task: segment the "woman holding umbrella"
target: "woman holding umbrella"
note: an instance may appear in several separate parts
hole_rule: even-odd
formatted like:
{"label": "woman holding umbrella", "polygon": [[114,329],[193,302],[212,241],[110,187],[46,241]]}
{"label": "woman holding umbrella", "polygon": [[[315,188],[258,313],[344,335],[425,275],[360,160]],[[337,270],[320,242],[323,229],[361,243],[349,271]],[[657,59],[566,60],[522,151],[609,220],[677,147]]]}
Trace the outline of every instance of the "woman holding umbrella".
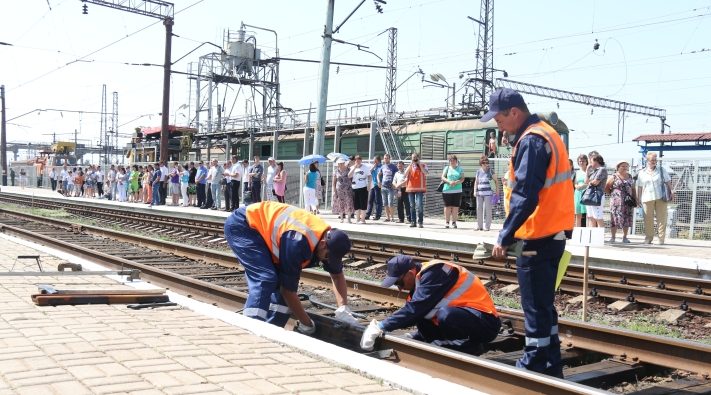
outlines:
{"label": "woman holding umbrella", "polygon": [[309,172],[306,173],[304,177],[304,185],[303,190],[305,206],[306,210],[313,214],[318,214],[318,200],[316,196],[317,190],[317,186],[320,182],[320,173],[316,164],[316,162],[312,162],[309,166]]}

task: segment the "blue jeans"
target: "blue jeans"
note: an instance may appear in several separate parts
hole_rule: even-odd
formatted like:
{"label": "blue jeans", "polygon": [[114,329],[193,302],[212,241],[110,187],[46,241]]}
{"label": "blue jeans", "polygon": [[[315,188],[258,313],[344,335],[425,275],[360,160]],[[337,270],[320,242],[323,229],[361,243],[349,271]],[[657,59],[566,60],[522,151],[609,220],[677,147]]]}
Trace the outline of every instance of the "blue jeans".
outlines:
{"label": "blue jeans", "polygon": [[221,208],[221,193],[222,195],[221,187],[220,183],[213,182],[211,185],[211,192],[213,199],[213,205],[212,207],[219,209]]}
{"label": "blue jeans", "polygon": [[161,188],[160,183],[157,183],[152,186],[153,190],[152,199],[152,205],[160,205],[161,192]]}
{"label": "blue jeans", "polygon": [[370,191],[369,195],[367,208],[365,216],[370,217],[373,209],[373,205],[375,205],[375,219],[379,219],[381,217],[383,209],[383,205],[381,192],[381,188],[378,186],[373,186]]}
{"label": "blue jeans", "polygon": [[246,218],[246,207],[235,210],[227,219],[224,227],[226,240],[235,255],[244,268],[248,286],[248,296],[242,313],[246,316],[282,327],[286,324],[290,316],[290,312],[279,290],[279,278],[276,267],[272,261],[272,256],[262,236],[248,225]]}
{"label": "blue jeans", "polygon": [[554,240],[552,236],[544,239],[524,241],[523,251],[536,251],[536,255],[517,257],[517,275],[520,288],[521,302],[524,314],[526,343],[524,354],[517,362],[516,366],[530,370],[562,378],[562,368],[560,350],[560,341],[558,335],[558,317],[554,304],[554,290],[559,262],[565,247],[565,240]]}
{"label": "blue jeans", "polygon": [[410,216],[411,222],[415,222],[416,218],[418,223],[423,225],[424,209],[423,203],[424,199],[424,192],[409,192],[408,194],[410,205],[411,214]]}

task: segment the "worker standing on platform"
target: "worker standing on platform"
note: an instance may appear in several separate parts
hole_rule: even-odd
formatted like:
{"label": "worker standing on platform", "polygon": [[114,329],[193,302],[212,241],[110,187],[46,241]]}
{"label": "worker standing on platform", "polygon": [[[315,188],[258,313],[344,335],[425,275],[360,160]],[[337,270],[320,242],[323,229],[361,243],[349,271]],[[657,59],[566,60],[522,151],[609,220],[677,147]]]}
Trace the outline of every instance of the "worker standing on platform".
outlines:
{"label": "worker standing on platform", "polygon": [[301,270],[322,262],[326,271],[330,273],[338,307],[334,318],[350,323],[357,323],[347,305],[347,285],[342,269],[342,258],[350,251],[351,243],[346,233],[337,229],[333,229],[319,217],[293,206],[277,202],[265,201],[236,209],[227,219],[224,227],[226,240],[245,270],[249,291],[243,315],[284,327],[292,312],[298,320],[296,331],[309,335],[316,333],[315,325],[304,309],[297,293]]}
{"label": "worker standing on platform", "polygon": [[522,308],[524,312],[526,344],[523,355],[516,366],[562,378],[562,369],[556,310],[554,306],[554,290],[559,262],[564,251],[566,240],[574,225],[573,188],[570,179],[570,167],[567,150],[559,134],[549,125],[530,113],[521,95],[512,89],[504,88],[495,91],[490,98],[489,110],[481,119],[482,123],[495,118],[500,131],[511,134],[512,153],[503,194],[509,208],[504,224],[492,253],[495,258],[505,259],[508,249],[518,242],[522,243],[522,252],[516,261]]}
{"label": "worker standing on platform", "polygon": [[376,337],[381,336],[383,332],[410,327],[416,325],[418,330],[408,336],[414,339],[456,350],[478,355],[483,351],[482,344],[494,340],[498,334],[501,324],[493,301],[479,278],[459,265],[441,260],[434,260],[422,263],[415,261],[412,256],[399,255],[390,259],[387,264],[387,276],[381,285],[386,288],[395,285],[401,290],[409,291],[406,305],[381,322],[373,320],[364,332],[360,343],[362,348],[372,351]]}

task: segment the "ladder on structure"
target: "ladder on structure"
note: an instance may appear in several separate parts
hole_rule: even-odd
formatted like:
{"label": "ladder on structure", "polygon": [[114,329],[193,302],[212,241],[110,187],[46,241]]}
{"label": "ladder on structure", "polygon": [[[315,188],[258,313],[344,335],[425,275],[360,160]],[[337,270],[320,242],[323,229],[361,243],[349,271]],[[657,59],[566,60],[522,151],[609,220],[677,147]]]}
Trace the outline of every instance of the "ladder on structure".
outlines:
{"label": "ladder on structure", "polygon": [[391,158],[396,161],[401,160],[406,153],[403,145],[399,137],[395,132],[392,127],[391,115],[387,113],[384,119],[379,125],[379,134],[383,143],[386,153],[390,154]]}

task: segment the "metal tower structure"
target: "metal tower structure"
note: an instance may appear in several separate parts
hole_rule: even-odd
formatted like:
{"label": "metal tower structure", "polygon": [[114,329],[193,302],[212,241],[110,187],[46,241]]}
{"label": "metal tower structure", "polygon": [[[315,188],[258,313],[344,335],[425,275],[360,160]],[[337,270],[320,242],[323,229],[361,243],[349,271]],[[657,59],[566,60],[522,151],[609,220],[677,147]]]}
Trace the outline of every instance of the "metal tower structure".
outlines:
{"label": "metal tower structure", "polygon": [[476,70],[467,74],[470,76],[465,83],[466,88],[464,96],[462,112],[465,113],[483,114],[484,109],[488,106],[489,95],[493,90],[493,74],[495,70],[493,66],[494,32],[494,0],[481,0],[480,5],[480,19],[468,17],[471,20],[479,24],[476,57]]}
{"label": "metal tower structure", "polygon": [[385,96],[385,114],[389,121],[396,110],[396,100],[397,78],[397,28],[393,27],[388,29],[389,34],[388,39],[387,62]]}
{"label": "metal tower structure", "polygon": [[[200,57],[197,66],[195,97],[195,121],[201,133],[211,134],[217,132],[234,131],[243,130],[244,125],[251,125],[249,132],[262,131],[274,131],[274,141],[278,141],[278,130],[281,126],[279,95],[279,64],[278,49],[275,45],[273,56],[266,54],[264,46],[258,48],[256,36],[247,34],[246,27],[268,31],[277,34],[272,30],[244,24],[238,31],[227,30],[224,35],[224,40],[221,53],[211,53]],[[219,87],[223,84],[236,84],[240,87],[236,90],[225,88],[220,95]],[[236,103],[241,100],[245,107],[245,115],[233,115],[236,109],[242,109]],[[202,112],[207,112],[207,121],[202,124],[200,120]],[[276,144],[271,155],[277,157]],[[227,151],[231,141],[228,136]],[[252,115],[247,117],[247,108]],[[217,115],[212,114],[219,107]],[[205,82],[208,86],[203,89]]]}

